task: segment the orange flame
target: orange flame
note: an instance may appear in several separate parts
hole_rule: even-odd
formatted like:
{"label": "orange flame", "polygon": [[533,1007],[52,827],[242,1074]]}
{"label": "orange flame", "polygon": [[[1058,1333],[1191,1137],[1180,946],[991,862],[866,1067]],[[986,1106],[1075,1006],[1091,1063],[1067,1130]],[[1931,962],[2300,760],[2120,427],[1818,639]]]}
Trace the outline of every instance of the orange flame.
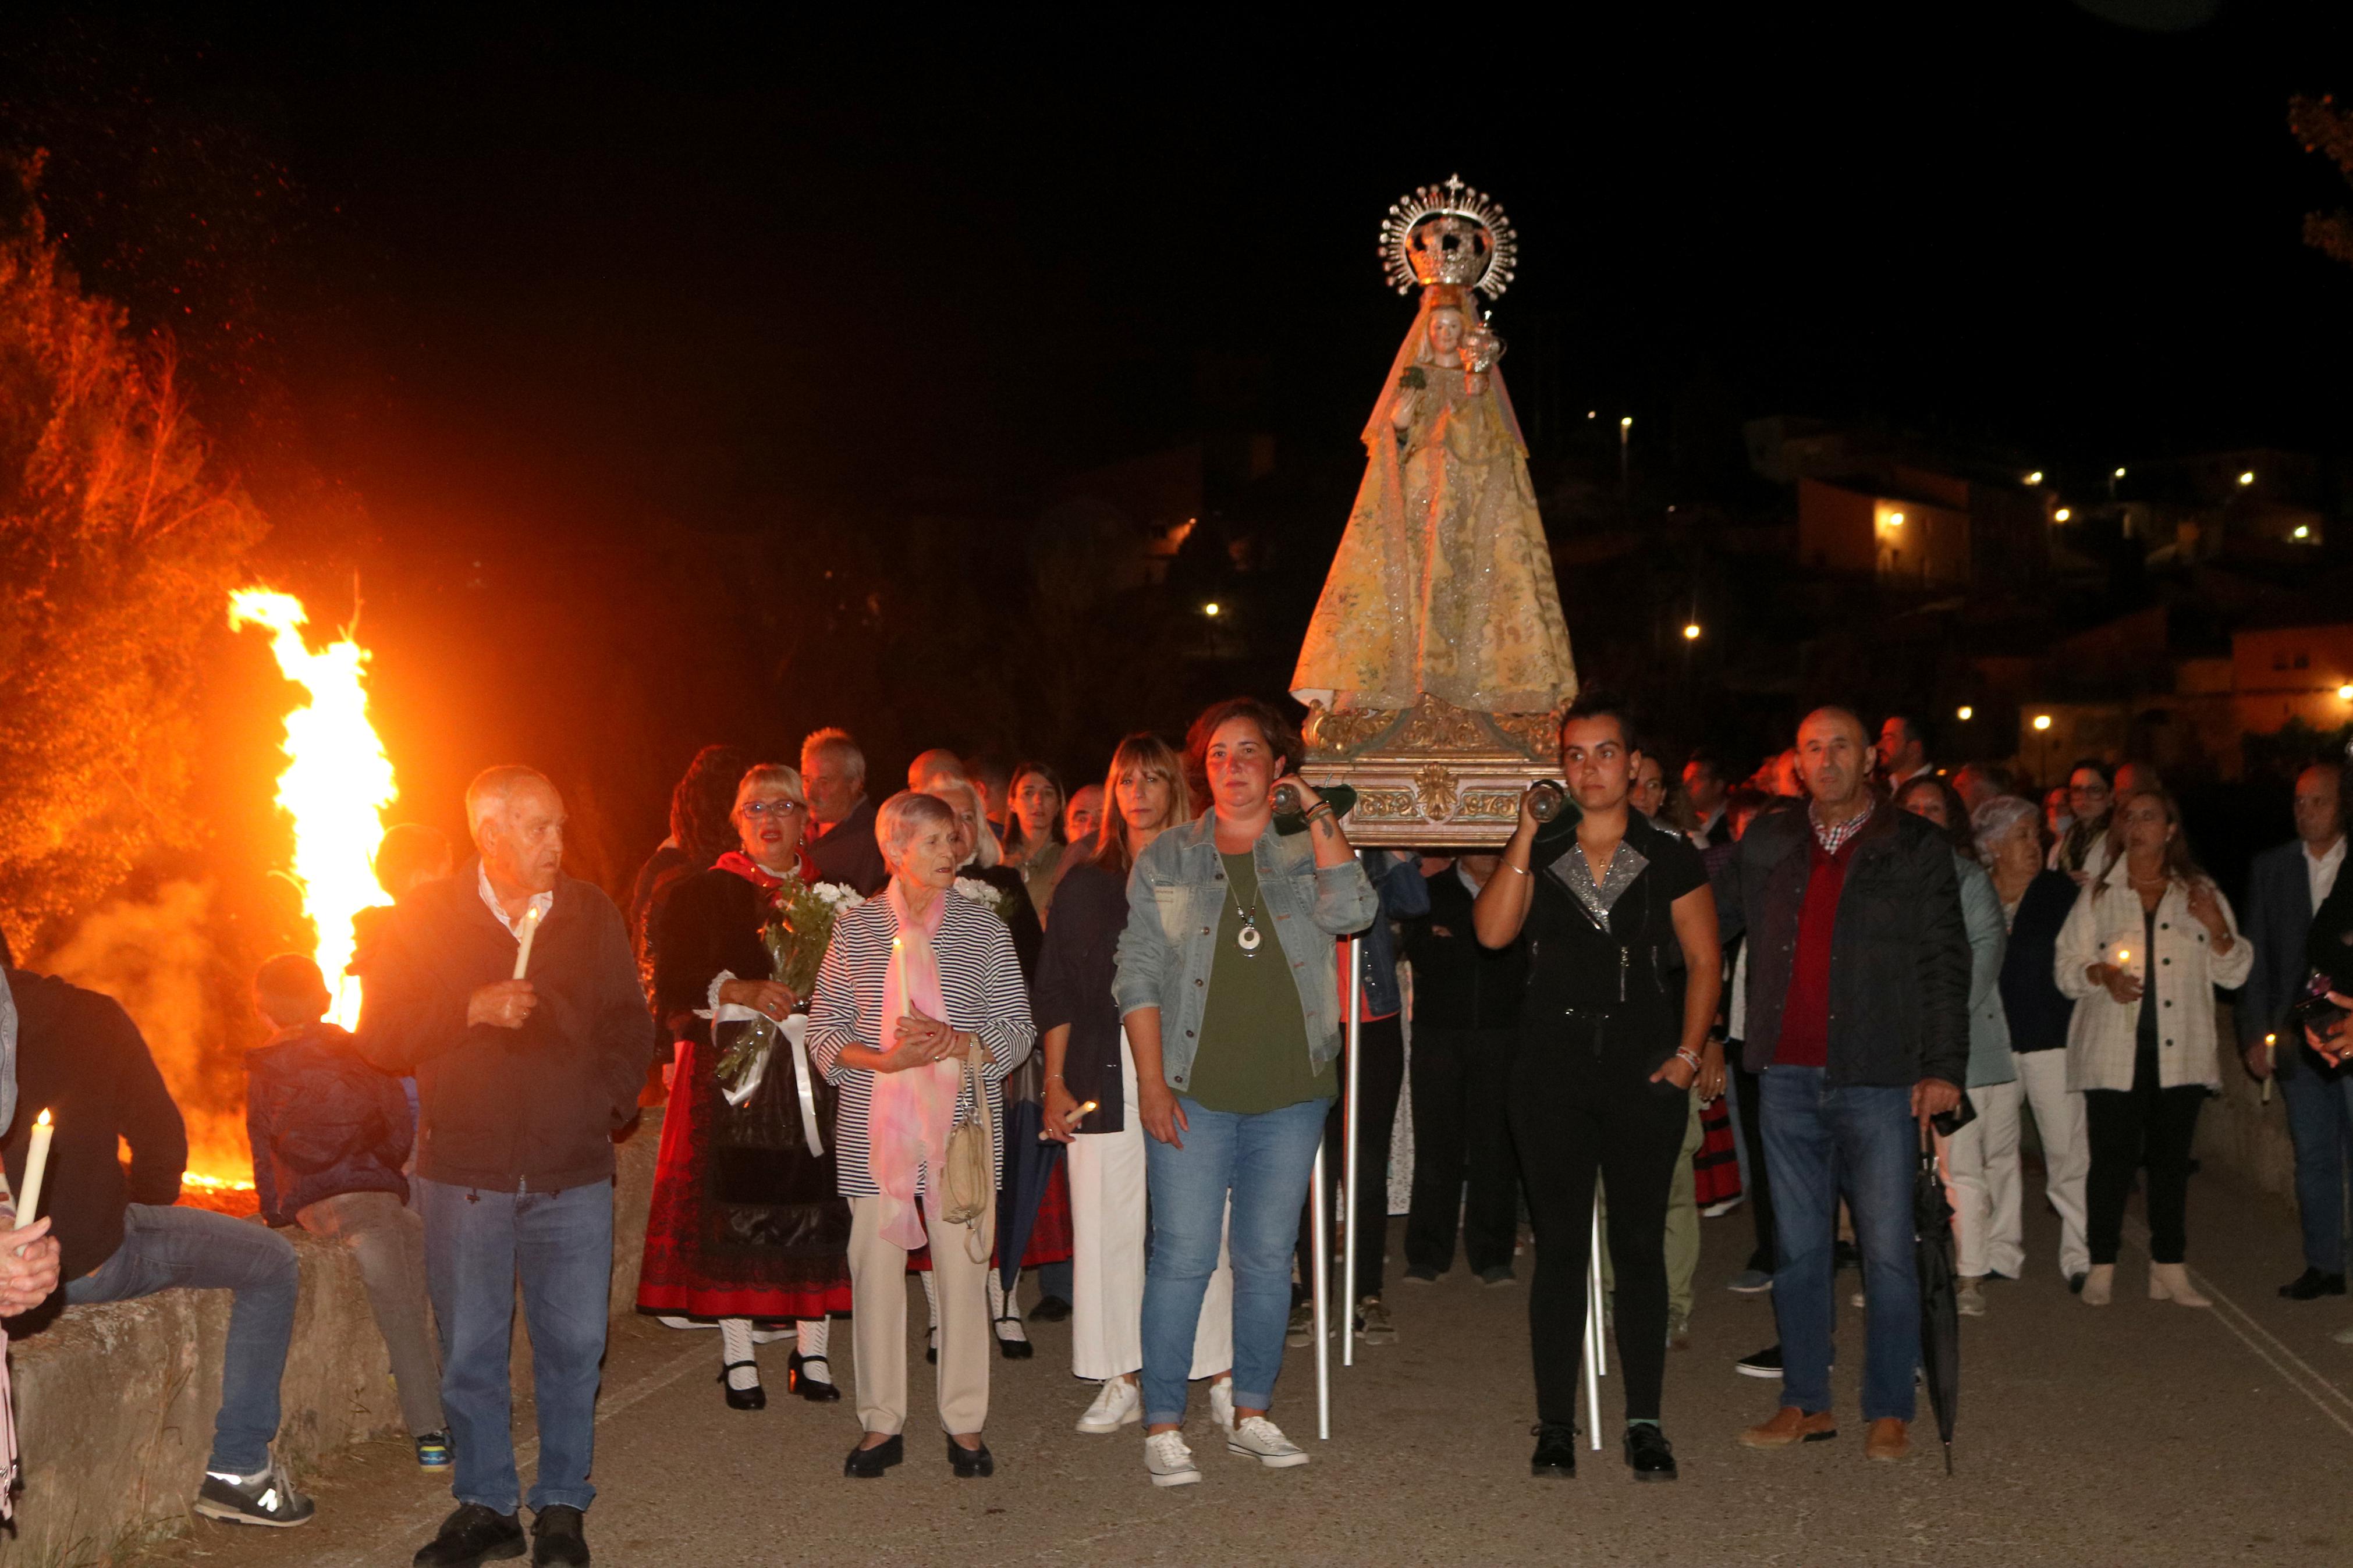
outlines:
{"label": "orange flame", "polygon": [[357,1024],[362,985],[343,972],[353,952],[352,918],[358,910],[385,901],[370,861],[383,831],[381,810],[397,796],[393,770],[367,715],[363,672],[370,655],[347,635],[313,653],[300,634],[307,617],[302,603],[291,596],[254,587],[231,594],[229,619],[232,629],[257,624],[273,632],[272,648],[282,674],[306,689],[310,701],[287,714],[284,750],[290,764],[280,776],[277,802],[293,819],[295,844],[291,873],[314,931],[314,956],[335,997],[329,1017],[348,1029]]}

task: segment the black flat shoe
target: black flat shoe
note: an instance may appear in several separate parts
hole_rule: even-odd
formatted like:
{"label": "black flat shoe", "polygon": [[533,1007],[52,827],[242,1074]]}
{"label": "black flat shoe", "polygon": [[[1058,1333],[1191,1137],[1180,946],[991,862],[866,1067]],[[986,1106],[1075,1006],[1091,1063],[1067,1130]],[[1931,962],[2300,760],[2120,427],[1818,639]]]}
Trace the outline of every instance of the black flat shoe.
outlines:
{"label": "black flat shoe", "polygon": [[946,1438],[948,1456],[954,1474],[960,1479],[987,1478],[994,1475],[993,1456],[984,1442],[976,1448],[967,1449],[959,1445],[952,1436]]}
{"label": "black flat shoe", "polygon": [[481,1504],[462,1504],[443,1521],[435,1538],[417,1552],[412,1561],[416,1568],[475,1568],[481,1563],[522,1557],[528,1548],[524,1531],[515,1514],[502,1515]]}
{"label": "black flat shoe", "polygon": [[[1023,1360],[1034,1358],[1034,1346],[1026,1339],[1008,1339],[997,1334],[997,1341],[1001,1356],[1008,1360]],[[1008,1322],[1018,1324],[1021,1320],[1008,1317],[996,1320],[998,1324]]]}
{"label": "black flat shoe", "polygon": [[1072,1307],[1071,1302],[1058,1296],[1049,1295],[1041,1298],[1028,1316],[1031,1321],[1059,1322],[1066,1321],[1071,1316]]}
{"label": "black flat shoe", "polygon": [[1657,1426],[1636,1423],[1626,1427],[1623,1442],[1626,1461],[1638,1482],[1672,1481],[1678,1479],[1678,1468],[1670,1444]]}
{"label": "black flat shoe", "polygon": [[2069,1276],[2068,1286],[2071,1294],[2081,1295],[2088,1277],[2087,1273],[2080,1271]]}
{"label": "black flat shoe", "polygon": [[844,1462],[844,1476],[853,1479],[880,1479],[889,1468],[903,1463],[903,1440],[901,1435],[893,1434],[883,1443],[875,1447],[853,1448]]}
{"label": "black flat shoe", "polygon": [[765,1387],[756,1382],[748,1389],[737,1389],[729,1381],[729,1374],[739,1368],[751,1367],[756,1373],[756,1363],[752,1362],[730,1363],[723,1367],[719,1378],[728,1406],[733,1409],[748,1411],[765,1410],[766,1400]]}
{"label": "black flat shoe", "polygon": [[2347,1295],[2347,1279],[2343,1273],[2328,1274],[2310,1266],[2296,1279],[2279,1288],[2278,1295],[2286,1300],[2309,1300],[2327,1296],[2341,1297]]}
{"label": "black flat shoe", "polygon": [[1577,1460],[1577,1428],[1572,1425],[1538,1423],[1531,1430],[1538,1439],[1530,1462],[1531,1475],[1540,1479],[1569,1479],[1575,1478]]}
{"label": "black flat shoe", "polygon": [[586,1568],[592,1560],[585,1538],[585,1521],[582,1510],[567,1505],[553,1505],[535,1513],[533,1529],[532,1568]]}
{"label": "black flat shoe", "polygon": [[841,1396],[839,1388],[828,1378],[810,1373],[807,1368],[813,1365],[829,1371],[829,1363],[825,1356],[804,1357],[795,1351],[788,1359],[787,1382],[788,1390],[807,1401],[821,1403],[838,1402]]}

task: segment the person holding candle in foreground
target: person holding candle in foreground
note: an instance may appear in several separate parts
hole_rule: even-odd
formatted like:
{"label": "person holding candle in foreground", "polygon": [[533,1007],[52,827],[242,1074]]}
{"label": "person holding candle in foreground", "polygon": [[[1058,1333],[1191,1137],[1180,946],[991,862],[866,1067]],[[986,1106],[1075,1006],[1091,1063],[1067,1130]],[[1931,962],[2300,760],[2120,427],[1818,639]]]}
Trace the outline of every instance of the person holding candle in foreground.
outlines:
{"label": "person holding candle in foreground", "polygon": [[[233,1291],[214,1440],[194,1508],[200,1515],[229,1522],[278,1527],[300,1526],[313,1515],[312,1500],[296,1490],[269,1447],[280,1424],[280,1388],[299,1298],[300,1268],[291,1244],[266,1227],[202,1209],[175,1206],[188,1154],[184,1121],[137,1027],[113,999],[51,977],[10,970],[5,977],[17,1011],[17,1103],[50,1112],[55,1141],[39,1195],[30,1190],[27,1158],[36,1136],[33,1116],[18,1116],[1,1146],[11,1187],[46,1203],[57,1237],[56,1266],[69,1307],[131,1300],[177,1288]],[[117,1154],[124,1142],[132,1151],[127,1173]]]}
{"label": "person holding candle in foreground", "polygon": [[[1187,763],[1207,779],[1211,806],[1193,823],[1173,825],[1139,852],[1126,887],[1130,914],[1118,940],[1114,994],[1134,1060],[1154,1226],[1142,1310],[1145,1460],[1153,1486],[1174,1488],[1201,1479],[1182,1431],[1204,1298],[1226,1242],[1233,1278],[1233,1422],[1227,1451],[1272,1468],[1304,1466],[1309,1457],[1268,1418],[1290,1313],[1292,1257],[1327,1108],[1337,1094],[1342,1017],[1336,938],[1362,931],[1379,916],[1378,899],[1332,806],[1294,773],[1304,751],[1297,732],[1265,701],[1239,697],[1210,706],[1188,732]],[[1307,831],[1284,836],[1273,826],[1272,791],[1279,782],[1299,790]]]}
{"label": "person holding candle in foreground", "polygon": [[[1122,740],[1111,762],[1098,839],[1089,858],[1067,868],[1040,961],[1037,1003],[1044,1061],[1044,1136],[1067,1143],[1073,1231],[1072,1373],[1101,1386],[1076,1426],[1082,1433],[1108,1434],[1141,1419],[1142,1316],[1148,1234],[1146,1150],[1135,1064],[1113,994],[1118,940],[1130,917],[1125,882],[1137,855],[1167,827],[1191,820],[1191,803],[1180,757],[1158,736],[1140,732]],[[1232,1427],[1232,1280],[1221,1236],[1220,1253],[1196,1323],[1190,1378],[1211,1377],[1210,1405],[1219,1426]]]}
{"label": "person holding candle in foreground", "polygon": [[[42,1112],[30,1136],[24,1201],[0,1205],[0,1229],[11,1232],[0,1244],[0,1318],[13,1317],[47,1300],[58,1282],[58,1243],[49,1234],[49,1221],[32,1217],[37,1211],[54,1130],[54,1119]],[[16,1108],[16,1055],[18,1018],[4,965],[0,965],[0,1132],[12,1128]],[[12,1517],[14,1490],[17,1480],[13,1399],[6,1371],[7,1334],[0,1327],[0,1521]],[[5,958],[5,939],[0,939],[0,958]]]}
{"label": "person holding candle in foreground", "polygon": [[[907,1252],[929,1243],[941,1317],[936,1400],[953,1473],[963,1479],[992,1476],[995,1461],[983,1438],[989,1388],[987,1272],[993,1194],[970,1227],[946,1219],[941,1188],[952,1131],[987,1115],[992,1195],[1003,1169],[1001,1080],[1029,1053],[1035,1031],[1012,938],[1002,921],[953,889],[962,849],[955,812],[935,795],[895,795],[877,813],[877,836],[892,875],[883,893],[838,920],[810,1006],[807,1045],[814,1067],[839,1089],[833,1142],[839,1190],[849,1202],[854,1363],[862,1440],[845,1458],[846,1476],[874,1479],[903,1460]],[[987,1105],[976,1104],[969,1079],[976,1073]]]}
{"label": "person holding candle in foreground", "polygon": [[638,1089],[655,1057],[656,1036],[622,915],[598,888],[563,875],[565,804],[551,782],[531,768],[488,769],[469,785],[465,806],[480,858],[453,877],[420,887],[400,902],[370,975],[359,1036],[362,1052],[383,1070],[417,1077],[423,1113],[414,1184],[426,1228],[427,1278],[445,1351],[442,1392],[456,1449],[455,1510],[413,1560],[422,1568],[459,1568],[520,1554],[519,1486],[510,1430],[512,1320],[518,1274],[531,1340],[541,1460],[532,1493],[534,1564],[584,1564],[596,1397],[606,1339],[612,1258],[614,1134],[636,1118]]}
{"label": "person holding candle in foreground", "polygon": [[2068,1038],[2069,1087],[2084,1092],[2091,1159],[2086,1188],[2090,1272],[2081,1294],[2086,1306],[2110,1303],[2126,1203],[2139,1168],[2147,1167],[2151,1299],[2195,1308],[2211,1305],[2189,1285],[2185,1268],[2187,1186],[2195,1127],[2204,1099],[2221,1087],[2213,989],[2244,984],[2253,968],[2253,947],[2238,933],[2228,901],[2190,856],[2175,801],[2158,786],[2119,789],[2108,835],[2116,855],[2078,897],[2057,942],[2054,980],[2076,1002]]}

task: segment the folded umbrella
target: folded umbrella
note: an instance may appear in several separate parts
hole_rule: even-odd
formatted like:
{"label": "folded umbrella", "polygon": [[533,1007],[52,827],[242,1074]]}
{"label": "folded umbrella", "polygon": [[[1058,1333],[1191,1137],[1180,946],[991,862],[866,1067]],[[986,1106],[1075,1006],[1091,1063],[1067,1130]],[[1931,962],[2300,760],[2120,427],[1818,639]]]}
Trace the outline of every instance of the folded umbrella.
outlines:
{"label": "folded umbrella", "polygon": [[1952,1470],[1952,1443],[1957,1407],[1959,1372],[1959,1330],[1951,1210],[1939,1173],[1934,1142],[1924,1129],[1920,1162],[1915,1185],[1915,1266],[1919,1288],[1922,1365],[1949,1476]]}
{"label": "folded umbrella", "polygon": [[1014,1288],[1041,1204],[1053,1173],[1063,1159],[1066,1147],[1057,1141],[1040,1141],[1039,1134],[1043,1125],[1042,1109],[1037,1102],[1025,1100],[1007,1106],[1005,1159],[1007,1167],[999,1194],[997,1258],[1002,1287],[1009,1291]]}

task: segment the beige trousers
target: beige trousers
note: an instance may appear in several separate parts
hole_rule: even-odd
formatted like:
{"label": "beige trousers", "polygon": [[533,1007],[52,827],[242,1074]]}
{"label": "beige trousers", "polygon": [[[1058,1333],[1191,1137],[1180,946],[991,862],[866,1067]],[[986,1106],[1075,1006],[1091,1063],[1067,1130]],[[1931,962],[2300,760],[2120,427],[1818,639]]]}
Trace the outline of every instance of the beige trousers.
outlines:
{"label": "beige trousers", "polygon": [[[907,1252],[881,1237],[881,1197],[850,1197],[851,1227],[848,1258],[852,1288],[853,1370],[859,1412],[865,1431],[895,1434],[902,1431],[907,1413]],[[965,1248],[968,1227],[941,1224],[925,1195],[924,1208],[941,1319],[937,1388],[938,1411],[943,1429],[951,1435],[982,1432],[987,1418],[992,1345],[986,1287],[987,1264],[973,1262]]]}

